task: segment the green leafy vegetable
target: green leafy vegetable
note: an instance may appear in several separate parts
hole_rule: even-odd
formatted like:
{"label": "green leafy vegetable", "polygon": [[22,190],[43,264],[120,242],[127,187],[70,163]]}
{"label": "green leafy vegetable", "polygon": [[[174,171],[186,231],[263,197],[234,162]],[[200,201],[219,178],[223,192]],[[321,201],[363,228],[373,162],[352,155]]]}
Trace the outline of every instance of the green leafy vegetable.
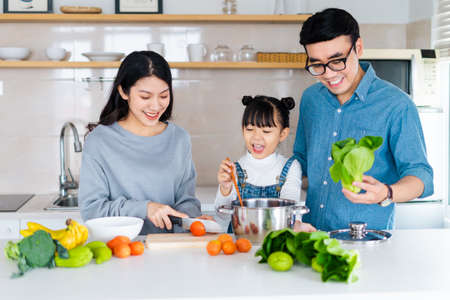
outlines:
{"label": "green leafy vegetable", "polygon": [[324,239],[315,244],[315,247],[318,252],[317,256],[313,260],[313,269],[321,273],[321,279],[325,282],[329,280],[332,280],[348,282],[354,282],[359,280],[354,271],[359,265],[359,253],[355,250],[346,250],[341,247],[339,241],[335,239]]}
{"label": "green leafy vegetable", "polygon": [[11,241],[8,241],[4,249],[4,253],[7,259],[8,258],[10,260],[16,261],[19,259],[20,253],[19,249],[18,244]]}
{"label": "green leafy vegetable", "polygon": [[357,144],[355,139],[351,138],[336,142],[332,146],[331,152],[334,163],[329,170],[332,178],[334,182],[338,182],[340,180],[343,187],[353,192],[358,193],[360,192],[360,188],[352,185],[355,180],[361,182],[363,174],[371,168],[374,162],[374,151],[378,149],[383,143],[383,138],[376,136],[364,136]]}
{"label": "green leafy vegetable", "polygon": [[65,259],[69,258],[69,253],[67,249],[57,240],[53,240],[56,246],[56,252],[57,252],[59,257]]}
{"label": "green leafy vegetable", "polygon": [[266,263],[269,259],[275,253],[283,252],[299,262],[312,267],[316,271],[321,273],[321,278],[324,282],[331,280],[349,282],[355,282],[358,278],[354,272],[359,265],[359,255],[357,251],[343,249],[337,239],[330,239],[328,233],[320,231],[310,233],[302,232],[295,233],[290,229],[281,229],[283,230],[273,231],[267,234],[260,249],[254,254],[261,257],[260,263]]}
{"label": "green leafy vegetable", "polygon": [[23,240],[19,242],[19,247],[20,251],[26,259],[28,265],[33,268],[36,267],[45,267],[49,265],[54,256],[55,251],[56,247],[49,233],[42,230],[38,230],[32,235],[23,239]]}
{"label": "green leafy vegetable", "polygon": [[270,254],[274,252],[281,251],[288,253],[293,257],[295,256],[295,239],[296,233],[290,229],[286,228],[281,230],[271,232],[267,234],[263,242],[262,246],[255,254],[255,256],[261,256],[260,263],[266,263]]}
{"label": "green leafy vegetable", "polygon": [[309,266],[312,264],[312,260],[316,255],[318,251],[314,248],[315,243],[323,239],[329,238],[328,233],[321,231],[311,233],[307,233],[303,232],[302,239],[297,248],[295,254],[298,261]]}
{"label": "green leafy vegetable", "polygon": [[59,242],[55,241],[51,238],[50,234],[42,230],[38,230],[32,235],[26,237],[17,243],[10,241],[7,244],[4,251],[7,258],[13,261],[17,261],[19,272],[12,274],[13,279],[14,278],[23,276],[26,272],[34,268],[42,267],[55,268],[55,252],[56,250],[61,257],[68,257],[67,249],[62,246]]}

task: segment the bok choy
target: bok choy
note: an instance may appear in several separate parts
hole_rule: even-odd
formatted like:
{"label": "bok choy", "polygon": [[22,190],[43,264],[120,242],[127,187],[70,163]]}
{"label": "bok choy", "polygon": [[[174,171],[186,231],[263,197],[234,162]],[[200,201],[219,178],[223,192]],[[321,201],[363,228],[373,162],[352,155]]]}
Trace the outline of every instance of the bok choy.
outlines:
{"label": "bok choy", "polygon": [[383,144],[383,137],[373,136],[364,136],[357,144],[355,138],[348,138],[344,140],[336,142],[332,146],[331,152],[334,163],[329,170],[332,178],[334,182],[338,182],[340,180],[343,187],[355,193],[359,193],[361,188],[351,185],[355,181],[361,182],[363,174],[372,168],[375,159],[374,152],[376,150]]}

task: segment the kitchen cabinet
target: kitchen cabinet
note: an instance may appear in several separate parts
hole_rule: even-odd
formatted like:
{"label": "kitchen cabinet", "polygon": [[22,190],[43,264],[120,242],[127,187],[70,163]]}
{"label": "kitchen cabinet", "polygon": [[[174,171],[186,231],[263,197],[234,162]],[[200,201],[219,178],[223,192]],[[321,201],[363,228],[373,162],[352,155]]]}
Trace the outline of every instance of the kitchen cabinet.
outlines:
{"label": "kitchen cabinet", "polygon": [[23,236],[20,235],[20,230],[28,228],[27,223],[30,221],[39,223],[51,229],[59,229],[67,227],[65,223],[68,218],[73,219],[82,224],[83,222],[79,211],[57,210],[45,210],[44,208],[48,207],[55,199],[56,195],[52,194],[42,194],[40,195],[36,195],[17,211],[15,212],[0,212],[0,239],[19,239]]}
{"label": "kitchen cabinet", "polygon": [[[112,15],[100,14],[2,14],[0,17],[0,23],[69,23],[73,22],[94,23],[110,23],[114,24],[121,23],[175,23],[219,23],[223,24],[242,23],[269,24],[275,23],[288,24],[302,24],[310,15],[306,14],[298,15],[171,15],[157,14],[143,15],[135,14],[131,15],[125,14]],[[247,62],[180,62],[170,62],[171,68],[184,69],[304,69],[304,63],[269,63]],[[111,68],[118,68],[121,62],[115,62],[109,61],[105,62],[63,61],[54,61],[32,60],[30,61],[0,61],[0,68]]]}
{"label": "kitchen cabinet", "polygon": [[[66,227],[65,221],[70,218],[82,224],[84,223],[81,217],[79,210],[45,210],[55,199],[56,195],[52,194],[43,194],[35,196],[16,212],[0,212],[0,239],[21,239],[20,230],[28,228],[27,222],[32,221],[40,224],[51,229],[60,229]],[[204,214],[215,215],[214,203],[206,203],[212,199],[213,200],[218,187],[201,187],[197,189],[197,196],[202,203],[202,210]],[[222,226],[228,226],[228,224],[224,225]]]}
{"label": "kitchen cabinet", "polygon": [[20,225],[19,220],[13,219],[8,219],[4,220],[0,220],[0,239],[15,239],[19,237]]}
{"label": "kitchen cabinet", "polygon": [[[20,230],[28,229],[27,222],[32,221],[54,230],[61,229],[66,227],[65,223],[67,219],[65,216],[61,215],[58,217],[53,216],[51,219],[42,215],[37,214],[33,217],[27,217],[23,218],[18,215],[16,219],[12,218],[4,220],[0,220],[0,239],[19,239],[23,237],[20,234]],[[81,218],[74,218],[74,220],[80,223],[84,223]]]}

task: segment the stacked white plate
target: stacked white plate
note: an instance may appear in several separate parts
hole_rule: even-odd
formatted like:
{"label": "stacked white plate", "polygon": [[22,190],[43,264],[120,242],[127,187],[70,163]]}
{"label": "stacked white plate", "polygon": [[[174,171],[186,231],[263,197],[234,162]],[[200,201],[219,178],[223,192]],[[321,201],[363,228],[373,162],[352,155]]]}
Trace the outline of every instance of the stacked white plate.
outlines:
{"label": "stacked white plate", "polygon": [[91,61],[120,61],[121,57],[122,59],[124,55],[124,53],[118,52],[86,52],[81,54],[86,57]]}

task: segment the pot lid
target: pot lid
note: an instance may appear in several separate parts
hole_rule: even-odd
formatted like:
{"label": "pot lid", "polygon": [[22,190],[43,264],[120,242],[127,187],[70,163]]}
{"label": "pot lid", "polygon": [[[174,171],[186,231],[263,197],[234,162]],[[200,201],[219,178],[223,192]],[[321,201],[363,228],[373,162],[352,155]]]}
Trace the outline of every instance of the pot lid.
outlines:
{"label": "pot lid", "polygon": [[344,243],[352,243],[373,244],[382,242],[386,241],[391,237],[391,233],[385,231],[379,230],[374,230],[366,229],[368,223],[362,222],[352,222],[349,224],[350,228],[348,229],[344,229],[332,231],[329,233],[331,238],[335,238],[342,241]]}

